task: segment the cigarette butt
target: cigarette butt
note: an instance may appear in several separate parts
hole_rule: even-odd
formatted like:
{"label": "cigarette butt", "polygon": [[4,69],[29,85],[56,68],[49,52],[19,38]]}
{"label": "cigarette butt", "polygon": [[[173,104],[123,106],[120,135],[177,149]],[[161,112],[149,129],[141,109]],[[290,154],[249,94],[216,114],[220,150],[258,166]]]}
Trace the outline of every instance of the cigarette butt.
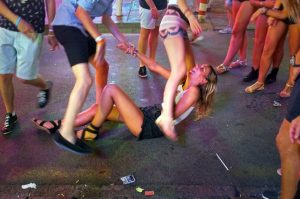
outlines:
{"label": "cigarette butt", "polygon": [[153,196],[154,195],[154,191],[145,191],[145,196]]}

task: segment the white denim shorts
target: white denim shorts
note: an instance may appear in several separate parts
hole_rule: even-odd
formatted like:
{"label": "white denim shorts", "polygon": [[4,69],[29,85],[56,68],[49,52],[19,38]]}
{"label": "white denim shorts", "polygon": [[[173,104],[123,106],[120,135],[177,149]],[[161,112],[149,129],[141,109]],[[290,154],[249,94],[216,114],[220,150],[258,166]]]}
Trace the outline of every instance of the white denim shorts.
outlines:
{"label": "white denim shorts", "polygon": [[151,11],[152,10],[143,8],[140,5],[139,10],[140,18],[140,22],[141,28],[150,29],[154,29],[159,26],[164,15],[166,11],[166,9],[162,10],[158,10],[159,16],[159,18],[158,19],[154,19],[151,14]]}
{"label": "white denim shorts", "polygon": [[0,74],[16,74],[17,77],[25,80],[29,80],[36,79],[38,74],[39,57],[40,55],[43,39],[43,34],[38,32],[37,37],[34,41],[26,37],[23,33],[12,31],[2,28],[0,28]]}

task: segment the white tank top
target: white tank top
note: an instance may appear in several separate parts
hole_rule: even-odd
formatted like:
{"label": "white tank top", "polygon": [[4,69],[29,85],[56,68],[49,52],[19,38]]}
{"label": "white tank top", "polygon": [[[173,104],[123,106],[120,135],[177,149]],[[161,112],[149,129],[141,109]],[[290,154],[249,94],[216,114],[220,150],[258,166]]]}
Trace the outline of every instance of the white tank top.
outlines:
{"label": "white tank top", "polygon": [[[194,107],[193,106],[187,109],[187,110],[174,120],[173,119],[174,125],[176,125],[182,121],[193,111]],[[186,92],[186,89],[185,92],[180,84],[177,89],[179,92],[176,97],[175,100],[176,105],[183,96]]]}

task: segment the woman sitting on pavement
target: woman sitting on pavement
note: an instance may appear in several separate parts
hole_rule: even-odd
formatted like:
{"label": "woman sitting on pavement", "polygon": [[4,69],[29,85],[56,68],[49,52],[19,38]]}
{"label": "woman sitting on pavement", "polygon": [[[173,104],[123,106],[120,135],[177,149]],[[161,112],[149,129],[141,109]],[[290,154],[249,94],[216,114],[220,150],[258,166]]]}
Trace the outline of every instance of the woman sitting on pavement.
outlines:
{"label": "woman sitting on pavement", "polygon": [[[160,105],[156,105],[142,108],[137,107],[134,103],[122,89],[116,85],[112,84],[108,84],[104,89],[101,95],[97,112],[93,120],[83,131],[79,131],[76,133],[78,138],[86,140],[93,140],[97,138],[100,127],[105,120],[109,120],[119,122],[124,122],[128,127],[132,134],[142,139],[160,137],[164,135],[155,123],[156,118],[160,115],[161,109]],[[175,107],[175,116],[177,119],[173,121],[177,124],[184,119],[190,114],[194,107],[196,108],[196,120],[206,116],[210,113],[216,88],[217,76],[212,67],[206,63],[202,65],[196,65],[187,75],[187,89],[183,91],[179,95],[179,100]],[[166,78],[170,77],[170,71],[144,55],[134,51],[136,56],[148,66],[151,71],[159,74]],[[56,125],[62,122],[52,121],[33,120],[39,129],[40,128],[54,134],[53,127],[58,128]],[[132,50],[130,54],[134,54]],[[51,126],[53,122],[55,125]]]}

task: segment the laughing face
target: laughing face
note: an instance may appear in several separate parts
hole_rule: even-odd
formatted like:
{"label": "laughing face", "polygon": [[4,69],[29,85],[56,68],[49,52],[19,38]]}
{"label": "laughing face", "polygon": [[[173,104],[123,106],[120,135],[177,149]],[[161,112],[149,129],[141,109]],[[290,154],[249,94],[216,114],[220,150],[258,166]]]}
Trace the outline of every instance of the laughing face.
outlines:
{"label": "laughing face", "polygon": [[208,77],[211,72],[211,69],[209,65],[207,64],[201,64],[203,65],[196,64],[194,68],[191,70],[190,70],[189,74],[191,83],[195,85],[203,85],[207,83],[208,81]]}

